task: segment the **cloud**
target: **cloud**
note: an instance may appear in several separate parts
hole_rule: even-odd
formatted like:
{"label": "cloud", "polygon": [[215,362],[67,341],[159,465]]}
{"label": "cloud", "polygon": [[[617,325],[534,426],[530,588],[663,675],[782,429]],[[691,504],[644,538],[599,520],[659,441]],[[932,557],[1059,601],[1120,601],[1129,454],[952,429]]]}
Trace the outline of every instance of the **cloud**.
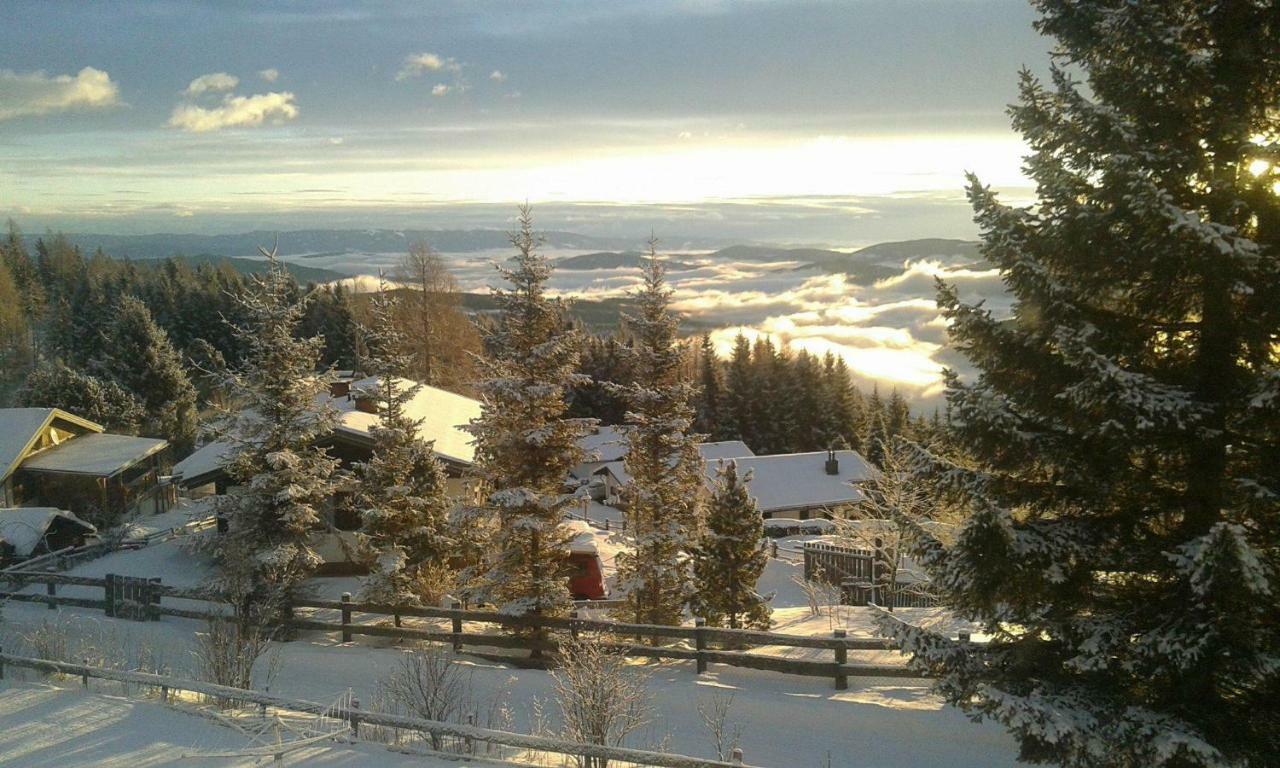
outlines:
{"label": "cloud", "polygon": [[273,83],[279,78],[279,71],[274,68],[268,68],[259,71],[258,75],[264,82]]}
{"label": "cloud", "polygon": [[495,69],[489,74],[489,79],[495,82],[500,83],[507,81],[507,75],[501,71]]}
{"label": "cloud", "polygon": [[461,65],[453,58],[444,58],[434,53],[426,52],[407,55],[395,79],[401,81],[420,76],[428,72],[446,71],[456,73],[461,70]]}
{"label": "cloud", "polygon": [[207,108],[193,104],[179,104],[174,110],[167,125],[191,132],[209,132],[231,127],[251,127],[260,125],[267,121],[279,123],[295,118],[300,113],[294,102],[295,96],[290,92],[272,92],[248,96],[226,95],[219,106]]}
{"label": "cloud", "polygon": [[449,85],[442,83],[437,83],[433,87],[431,92],[433,96],[443,96],[448,94],[451,89]]}
{"label": "cloud", "polygon": [[49,76],[44,72],[18,73],[12,70],[0,69],[0,120],[81,109],[107,108],[120,104],[118,88],[107,72],[86,66],[74,76],[67,75]]}
{"label": "cloud", "polygon": [[199,76],[190,83],[183,93],[189,96],[197,96],[206,93],[233,91],[239,83],[239,77],[223,72],[217,72]]}

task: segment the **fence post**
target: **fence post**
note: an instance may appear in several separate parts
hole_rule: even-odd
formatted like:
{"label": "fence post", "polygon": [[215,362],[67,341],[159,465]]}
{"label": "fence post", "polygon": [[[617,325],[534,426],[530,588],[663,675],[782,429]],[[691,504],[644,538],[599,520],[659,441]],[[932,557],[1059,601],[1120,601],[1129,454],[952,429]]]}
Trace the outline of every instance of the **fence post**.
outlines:
{"label": "fence post", "polygon": [[579,613],[577,609],[570,612],[570,619],[574,622],[570,626],[570,633],[572,641],[577,642],[579,638],[579,631],[576,622],[579,617]]}
{"label": "fence post", "polygon": [[147,607],[147,620],[152,621],[159,621],[161,617],[160,610],[162,581],[160,577],[154,577],[149,580]]}
{"label": "fence post", "polygon": [[742,748],[736,747],[732,749],[731,758],[731,762],[735,765],[744,765],[744,754]]}
{"label": "fence post", "polygon": [[[4,663],[2,659],[0,659],[0,680],[4,680],[4,674],[5,670]],[[0,654],[3,654],[3,649],[4,648],[0,647]]]}
{"label": "fence post", "polygon": [[610,521],[607,517],[604,520],[604,528],[605,532],[609,532],[610,530]]}
{"label": "fence post", "polygon": [[352,635],[349,628],[351,623],[351,611],[350,604],[352,600],[352,595],[348,592],[343,592],[340,599],[342,603],[341,612],[342,636],[342,643],[348,643],[352,641]]}
{"label": "fence post", "polygon": [[771,557],[774,559],[778,559],[778,544],[776,540],[772,540],[770,544]]}
{"label": "fence post", "polygon": [[161,703],[168,703],[169,690],[167,685],[161,685]]}
{"label": "fence post", "polygon": [[115,591],[115,575],[109,573],[105,575],[105,590],[104,615],[108,617],[114,617],[115,613],[114,607]]}
{"label": "fence post", "polygon": [[844,629],[835,629],[833,633],[837,643],[835,650],[835,689],[840,690],[846,690],[848,687],[848,679],[843,667],[847,662],[847,647],[844,641],[848,632]]}
{"label": "fence post", "polygon": [[82,658],[82,664],[86,669],[82,675],[82,686],[87,690],[89,683],[89,676],[87,668],[89,665],[88,662],[89,662],[88,658]]}
{"label": "fence post", "polygon": [[[464,738],[464,747],[466,754],[475,755],[475,747],[473,738],[469,735]],[[466,724],[471,727],[474,727],[476,723],[476,717],[475,713],[468,713],[466,719]]]}
{"label": "fence post", "polygon": [[813,559],[813,554],[810,546],[806,544],[802,549],[804,561],[804,577],[806,581],[812,581],[813,569],[812,565]]}
{"label": "fence post", "polygon": [[[56,595],[56,585],[52,580],[46,583],[47,591],[48,598],[54,598]],[[56,604],[55,600],[51,599],[46,603],[49,610],[56,610]]]}
{"label": "fence post", "polygon": [[360,707],[360,702],[358,698],[353,698],[351,704],[350,723],[352,730],[352,734],[354,738],[358,738],[359,732],[360,717],[358,711]]}
{"label": "fence post", "polygon": [[879,560],[879,552],[881,545],[881,538],[875,538],[873,544],[873,549],[870,566],[871,602],[878,606],[882,606],[881,592],[879,582],[878,568]]}
{"label": "fence post", "polygon": [[[461,616],[454,614],[452,618],[453,648],[455,653],[461,652],[462,646],[461,638],[462,630],[462,620]],[[461,602],[457,600],[452,600],[450,606],[452,610],[457,611],[461,610]]]}
{"label": "fence post", "polygon": [[706,641],[704,633],[705,619],[700,617],[694,619],[695,629],[696,669],[697,674],[705,674],[707,667],[707,661],[704,652],[706,649]]}

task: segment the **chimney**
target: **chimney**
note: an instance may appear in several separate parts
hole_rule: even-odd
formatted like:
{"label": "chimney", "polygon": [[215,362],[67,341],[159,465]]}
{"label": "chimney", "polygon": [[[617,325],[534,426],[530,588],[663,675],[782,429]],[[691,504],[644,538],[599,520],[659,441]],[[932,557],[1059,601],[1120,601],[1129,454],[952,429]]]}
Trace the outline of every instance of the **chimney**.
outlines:
{"label": "chimney", "polygon": [[349,396],[350,388],[350,381],[345,379],[339,379],[331,382],[329,388],[330,394],[333,398],[337,398]]}
{"label": "chimney", "polygon": [[363,393],[355,397],[356,410],[367,413],[374,414],[378,413],[378,399],[368,394]]}
{"label": "chimney", "polygon": [[839,464],[834,449],[829,449],[825,463],[825,472],[829,475],[837,475],[839,472]]}

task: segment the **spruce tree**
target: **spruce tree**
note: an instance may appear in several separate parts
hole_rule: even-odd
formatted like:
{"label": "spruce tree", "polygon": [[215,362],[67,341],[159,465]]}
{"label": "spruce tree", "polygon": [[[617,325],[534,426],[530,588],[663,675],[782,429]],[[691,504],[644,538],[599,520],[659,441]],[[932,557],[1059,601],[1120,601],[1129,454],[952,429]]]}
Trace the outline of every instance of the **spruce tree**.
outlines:
{"label": "spruce tree", "polygon": [[130,434],[136,434],[146,416],[141,405],[134,396],[112,381],[98,378],[69,368],[61,360],[41,361],[27,377],[16,398],[21,407],[47,407],[58,408],[101,425],[111,432]]}
{"label": "spruce tree", "polygon": [[624,318],[636,341],[630,356],[635,383],[624,389],[628,405],[624,465],[631,479],[623,490],[624,511],[635,549],[617,556],[618,584],[627,597],[621,615],[637,623],[678,625],[691,592],[685,554],[693,543],[699,523],[703,477],[702,460],[697,448],[698,436],[693,435],[692,384],[682,378],[683,350],[678,341],[678,319],[670,313],[671,288],[666,284],[665,267],[656,255],[656,241],[652,240],[642,268],[643,284],[636,296],[637,312]]}
{"label": "spruce tree", "polygon": [[144,418],[139,430],[144,434],[164,437],[172,443],[179,454],[189,450],[194,443],[198,427],[196,393],[179,356],[165,333],[153,320],[147,307],[137,298],[126,296],[117,303],[114,319],[106,331],[103,346],[96,360],[95,369],[133,395],[142,406]]}
{"label": "spruce tree", "polygon": [[591,420],[565,418],[567,390],[582,379],[575,372],[582,338],[566,324],[562,303],[545,295],[552,267],[538,251],[539,241],[533,230],[530,208],[520,208],[519,231],[510,238],[517,251],[513,266],[497,265],[509,288],[492,290],[501,314],[485,342],[492,354],[483,361],[484,378],[478,386],[484,400],[481,416],[470,426],[475,438],[479,474],[489,487],[486,506],[498,521],[490,558],[484,578],[483,595],[505,612],[523,615],[562,615],[570,605],[568,547],[569,537],[562,524],[563,512],[576,502],[563,486],[569,470],[584,459],[579,441],[591,427]]}
{"label": "spruce tree", "polygon": [[692,608],[712,626],[727,626],[732,628],[769,629],[770,613],[767,600],[757,592],[756,585],[767,564],[768,557],[764,547],[763,519],[747,487],[750,477],[739,474],[736,460],[719,463],[716,485],[707,506],[705,529],[693,553],[693,568],[696,593]]}
{"label": "spruce tree", "polygon": [[242,409],[225,412],[216,429],[216,437],[232,445],[225,471],[238,492],[217,497],[215,513],[226,522],[226,532],[209,535],[198,544],[211,551],[220,570],[214,585],[233,599],[242,618],[264,622],[291,615],[291,604],[321,560],[311,547],[311,536],[325,525],[323,510],[336,489],[333,478],[338,463],[320,444],[336,426],[336,413],[319,400],[328,390],[329,375],[318,371],[324,342],[320,337],[299,338],[297,333],[305,310],[292,279],[272,252],[262,251],[269,259],[266,272],[253,276],[249,289],[236,298],[245,323],[232,330],[245,355],[240,367],[223,372],[225,390],[234,393]]}
{"label": "spruce tree", "polygon": [[700,339],[698,377],[699,389],[697,399],[695,426],[698,432],[709,436],[715,440],[726,439],[721,424],[722,395],[723,385],[719,359],[709,333],[704,333]]}
{"label": "spruce tree", "polygon": [[1018,737],[1024,760],[1068,766],[1271,766],[1280,752],[1280,513],[1280,358],[1280,205],[1274,164],[1280,139],[1280,20],[1274,3],[1039,0],[1038,30],[1058,40],[1051,83],[1024,73],[1013,120],[1032,150],[1025,166],[1038,185],[1034,207],[1010,207],[974,178],[969,188],[987,259],[999,269],[1015,301],[1009,320],[960,301],[952,287],[939,292],[953,342],[978,369],[974,378],[948,377],[949,420],[971,464],[954,465],[919,449],[920,476],[944,499],[963,503],[971,515],[949,547],[918,530],[916,553],[952,606],[992,636],[989,644],[963,646],[913,627],[890,625],[918,665],[938,674],[938,691],[977,717],[999,720]]}
{"label": "spruce tree", "polygon": [[735,338],[733,350],[727,367],[724,403],[721,419],[727,436],[743,441],[754,450],[759,450],[761,446],[757,431],[759,419],[755,409],[755,378],[751,365],[751,352],[749,340],[740,332]]}
{"label": "spruce tree", "polygon": [[363,532],[378,554],[376,567],[362,586],[367,599],[393,605],[437,604],[448,588],[444,581],[445,559],[450,553],[447,528],[450,506],[444,468],[432,452],[432,446],[419,438],[420,421],[408,415],[405,408],[422,386],[405,378],[413,361],[395,320],[396,304],[383,286],[371,303],[372,324],[364,332],[368,353],[364,361],[367,372],[377,378],[376,396],[380,420],[370,431],[374,442],[372,458],[357,468],[358,488],[354,503],[363,520]]}

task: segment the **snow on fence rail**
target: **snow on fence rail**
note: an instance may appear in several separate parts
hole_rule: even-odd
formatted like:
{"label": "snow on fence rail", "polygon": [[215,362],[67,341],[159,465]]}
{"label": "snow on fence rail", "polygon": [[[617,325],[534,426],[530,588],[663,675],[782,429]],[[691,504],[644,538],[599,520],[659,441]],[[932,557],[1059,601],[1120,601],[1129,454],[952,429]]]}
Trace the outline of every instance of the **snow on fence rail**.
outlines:
{"label": "snow on fence rail", "polygon": [[[627,623],[572,617],[542,617],[520,616],[470,609],[391,605],[355,602],[347,594],[342,601],[300,600],[293,607],[340,612],[340,622],[295,617],[288,624],[293,629],[338,633],[343,642],[350,642],[355,635],[387,637],[449,643],[456,652],[466,647],[505,648],[537,652],[558,650],[562,641],[543,641],[511,634],[465,631],[464,623],[486,624],[508,629],[547,628],[576,639],[582,633],[596,633],[613,639],[609,646],[629,656],[694,661],[698,675],[705,673],[710,663],[803,676],[832,678],[836,689],[846,689],[849,677],[921,678],[922,674],[904,665],[849,663],[848,652],[898,650],[898,646],[888,639],[848,638],[844,629],[834,630],[830,638],[751,630],[706,627],[699,618],[693,627]],[[224,600],[210,591],[168,587],[153,579],[139,579],[139,588],[149,590],[134,598],[145,610],[122,611],[119,605],[120,589],[114,575],[104,579],[38,572],[10,572],[7,579],[47,584],[46,595],[0,591],[0,599],[47,604],[51,610],[60,605],[97,609],[142,620],[158,620],[162,616],[202,619],[225,619],[230,614],[224,609],[210,611],[161,605],[162,597],[224,604]],[[832,661],[793,659],[739,650],[754,647],[806,648],[831,650]],[[55,593],[57,584],[103,588],[103,599],[60,596]],[[450,629],[399,626],[403,617],[450,620]],[[396,626],[360,624],[352,621],[356,613],[395,617]],[[693,646],[642,644],[644,638],[691,642]]]}
{"label": "snow on fence rail", "polygon": [[5,665],[80,677],[86,688],[90,677],[159,689],[162,702],[167,702],[171,692],[188,692],[242,704],[254,704],[284,711],[320,715],[347,721],[356,737],[362,724],[414,731],[547,753],[605,761],[616,761],[654,768],[738,768],[745,765],[742,761],[726,762],[692,757],[678,754],[574,742],[560,739],[362,710],[357,708],[291,699],[256,691],[150,673],[123,671],[43,659],[0,653],[0,681],[4,678]]}

